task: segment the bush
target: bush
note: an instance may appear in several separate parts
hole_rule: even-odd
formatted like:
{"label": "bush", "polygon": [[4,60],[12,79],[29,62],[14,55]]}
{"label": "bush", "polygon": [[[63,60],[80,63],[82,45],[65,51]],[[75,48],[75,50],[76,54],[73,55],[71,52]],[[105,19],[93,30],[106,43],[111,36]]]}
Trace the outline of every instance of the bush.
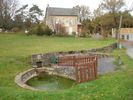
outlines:
{"label": "bush", "polygon": [[21,30],[17,27],[15,27],[10,30],[13,32],[19,32]]}
{"label": "bush", "polygon": [[72,32],[72,35],[75,36],[76,36],[76,32]]}
{"label": "bush", "polygon": [[35,34],[39,36],[41,36],[45,34],[44,30],[40,24],[39,24],[36,29],[36,33]]}
{"label": "bush", "polygon": [[91,37],[91,33],[90,30],[83,29],[79,36],[82,37]]}
{"label": "bush", "polygon": [[52,30],[47,26],[45,26],[44,33],[44,34],[49,36],[53,34]]}
{"label": "bush", "polygon": [[35,26],[36,27],[31,28],[31,31],[30,29],[29,34],[35,34],[39,36],[46,35],[50,36],[51,34],[52,36],[52,30],[47,26],[43,24],[39,24]]}

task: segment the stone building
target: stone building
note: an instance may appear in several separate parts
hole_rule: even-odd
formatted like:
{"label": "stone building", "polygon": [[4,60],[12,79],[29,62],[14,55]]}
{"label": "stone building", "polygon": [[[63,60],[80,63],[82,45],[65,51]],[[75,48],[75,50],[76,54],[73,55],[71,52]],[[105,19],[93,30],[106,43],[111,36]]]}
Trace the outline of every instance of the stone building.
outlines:
{"label": "stone building", "polygon": [[[120,39],[126,40],[129,41],[133,41],[133,28],[121,28],[119,34]],[[112,37],[116,37],[117,33],[116,29],[114,29],[116,28],[112,29]]]}
{"label": "stone building", "polygon": [[63,8],[51,7],[47,6],[45,16],[45,21],[46,25],[48,25],[51,29],[57,33],[66,33],[68,35],[72,35],[73,33],[77,34],[81,31],[80,27],[81,29],[81,26],[78,20],[78,12],[72,8]]}

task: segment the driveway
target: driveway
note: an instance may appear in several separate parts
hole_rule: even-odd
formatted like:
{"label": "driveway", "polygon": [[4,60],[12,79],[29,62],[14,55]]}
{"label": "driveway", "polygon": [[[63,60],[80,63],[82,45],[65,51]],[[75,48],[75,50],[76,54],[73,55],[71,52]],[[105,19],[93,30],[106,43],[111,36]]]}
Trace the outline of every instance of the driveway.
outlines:
{"label": "driveway", "polygon": [[133,42],[125,41],[126,42],[122,42],[122,45],[128,50],[126,52],[128,56],[132,58],[133,60]]}

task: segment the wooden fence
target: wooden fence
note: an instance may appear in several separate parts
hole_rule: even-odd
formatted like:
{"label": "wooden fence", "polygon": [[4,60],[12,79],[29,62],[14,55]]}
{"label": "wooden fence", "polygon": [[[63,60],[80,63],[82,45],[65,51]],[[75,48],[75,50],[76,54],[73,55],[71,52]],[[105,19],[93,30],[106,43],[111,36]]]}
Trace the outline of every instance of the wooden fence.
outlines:
{"label": "wooden fence", "polygon": [[58,66],[71,66],[75,67],[76,72],[75,70],[75,72],[76,82],[80,83],[89,81],[97,78],[97,69],[98,57],[96,56],[61,56],[63,57],[59,56],[58,59]]}

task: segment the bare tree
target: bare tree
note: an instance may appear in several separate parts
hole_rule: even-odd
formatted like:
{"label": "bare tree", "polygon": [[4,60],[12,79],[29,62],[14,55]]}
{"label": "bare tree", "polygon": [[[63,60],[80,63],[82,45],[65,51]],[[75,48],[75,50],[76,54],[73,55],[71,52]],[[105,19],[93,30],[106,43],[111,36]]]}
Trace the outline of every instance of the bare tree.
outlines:
{"label": "bare tree", "polygon": [[120,11],[124,6],[125,4],[124,0],[103,0],[102,4],[100,5],[104,8],[102,9],[105,10],[108,12],[112,13],[116,13]]}
{"label": "bare tree", "polygon": [[11,23],[10,23],[12,20],[15,14],[16,9],[18,4],[18,1],[16,0],[0,0],[0,27],[7,29],[9,29],[11,25]]}
{"label": "bare tree", "polygon": [[84,5],[79,6],[79,5],[76,6],[72,8],[76,10],[77,10],[79,15],[79,20],[82,21],[86,19],[89,19],[91,17],[91,13],[89,7]]}
{"label": "bare tree", "polygon": [[97,9],[94,9],[93,14],[93,16],[94,18],[99,17],[103,15],[104,15],[104,14],[101,4],[100,4]]}

